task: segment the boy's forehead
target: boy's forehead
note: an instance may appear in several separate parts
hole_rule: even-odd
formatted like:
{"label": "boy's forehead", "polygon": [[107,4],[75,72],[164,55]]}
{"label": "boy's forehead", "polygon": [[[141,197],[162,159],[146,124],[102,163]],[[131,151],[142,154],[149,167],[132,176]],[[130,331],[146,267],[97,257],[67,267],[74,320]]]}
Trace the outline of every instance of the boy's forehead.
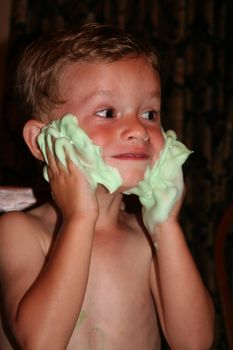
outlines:
{"label": "boy's forehead", "polygon": [[117,65],[118,67],[129,64],[130,66],[135,67],[136,67],[136,64],[142,68],[142,67],[146,67],[148,68],[154,73],[159,75],[159,73],[147,59],[142,56],[134,57],[129,57],[131,56],[123,58],[116,60],[99,60],[101,59],[90,61],[78,61],[70,62],[67,64],[63,65],[63,67],[61,71],[61,76],[75,70],[81,70],[90,68],[94,68],[98,69],[98,67],[107,68],[115,67]]}
{"label": "boy's forehead", "polygon": [[151,101],[160,104],[161,98],[160,78],[159,73],[152,69],[148,63],[143,58],[137,59],[120,60],[109,63],[92,63],[86,62],[69,64],[63,71],[58,83],[58,92],[61,100],[65,102],[54,108],[56,116],[63,116],[68,110],[74,114],[79,113],[79,109],[86,105],[89,108],[95,104],[117,103],[118,106],[134,103],[145,103]]}
{"label": "boy's forehead", "polygon": [[159,73],[155,71],[143,60],[132,60],[126,60],[116,61],[109,63],[78,63],[67,66],[67,69],[63,71],[62,77],[59,83],[59,93],[64,102],[56,110],[56,115],[64,115],[68,110],[76,115],[83,108],[93,108],[97,105],[100,106],[113,103],[115,106],[127,108],[134,105],[141,105],[147,103],[153,103],[160,104],[161,98],[160,78]]}
{"label": "boy's forehead", "polygon": [[[160,77],[159,72],[154,69],[142,56],[137,58],[130,58],[122,59],[115,61],[107,62],[105,61],[101,62],[97,61],[91,62],[75,62],[68,65],[64,66],[59,78],[59,89],[65,86],[70,86],[73,84],[85,84],[88,80],[97,85],[100,86],[102,81],[106,81],[113,78],[117,81],[126,81],[131,78],[140,79],[143,85],[145,74],[147,78],[151,76],[154,80],[156,85],[160,87]],[[103,88],[99,88],[101,94],[109,94],[108,89]]]}

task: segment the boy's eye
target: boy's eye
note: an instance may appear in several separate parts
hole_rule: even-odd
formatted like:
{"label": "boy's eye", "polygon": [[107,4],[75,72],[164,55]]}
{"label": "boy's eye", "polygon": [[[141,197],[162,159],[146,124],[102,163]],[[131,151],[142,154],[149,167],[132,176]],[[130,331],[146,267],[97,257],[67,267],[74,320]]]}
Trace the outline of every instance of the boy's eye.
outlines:
{"label": "boy's eye", "polygon": [[110,109],[104,109],[96,112],[96,115],[103,118],[113,118],[115,117],[115,113],[113,109],[109,108]]}
{"label": "boy's eye", "polygon": [[155,111],[151,110],[153,111],[148,111],[143,113],[142,116],[142,118],[149,120],[156,120],[158,118],[159,114],[159,112],[157,111]]}

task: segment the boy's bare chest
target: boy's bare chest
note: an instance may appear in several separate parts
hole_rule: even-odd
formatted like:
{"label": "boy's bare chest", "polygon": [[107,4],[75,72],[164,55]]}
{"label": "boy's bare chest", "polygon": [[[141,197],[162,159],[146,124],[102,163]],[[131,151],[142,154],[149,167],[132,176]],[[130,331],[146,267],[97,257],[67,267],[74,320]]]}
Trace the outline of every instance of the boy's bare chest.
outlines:
{"label": "boy's bare chest", "polygon": [[121,348],[134,349],[155,349],[154,344],[159,341],[157,319],[149,284],[149,273],[151,261],[151,251],[147,241],[143,238],[140,242],[129,239],[123,242],[117,241],[107,242],[94,242],[88,282],[84,301],[81,313],[69,345],[68,349],[80,349],[84,350],[95,349],[104,349],[113,350]]}

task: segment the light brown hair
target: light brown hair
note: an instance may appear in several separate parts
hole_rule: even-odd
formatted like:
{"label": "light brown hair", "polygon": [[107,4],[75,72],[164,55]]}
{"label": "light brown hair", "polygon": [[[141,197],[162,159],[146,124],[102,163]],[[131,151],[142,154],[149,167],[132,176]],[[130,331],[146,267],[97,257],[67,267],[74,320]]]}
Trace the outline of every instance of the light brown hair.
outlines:
{"label": "light brown hair", "polygon": [[85,25],[79,30],[65,30],[52,33],[33,42],[27,47],[18,66],[15,86],[19,109],[21,114],[28,118],[37,118],[43,120],[47,120],[46,116],[55,106],[64,102],[58,88],[58,83],[60,75],[65,66],[69,64],[83,62],[111,62],[126,58],[133,58],[143,56],[154,70],[159,71],[159,62],[158,57],[154,50],[140,42],[133,37],[123,29],[95,23]]}

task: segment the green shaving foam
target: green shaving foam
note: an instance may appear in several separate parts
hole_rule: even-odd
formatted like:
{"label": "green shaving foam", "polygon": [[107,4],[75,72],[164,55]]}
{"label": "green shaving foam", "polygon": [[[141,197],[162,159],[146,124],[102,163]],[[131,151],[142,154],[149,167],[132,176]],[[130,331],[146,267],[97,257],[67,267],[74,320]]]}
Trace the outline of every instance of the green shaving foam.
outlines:
{"label": "green shaving foam", "polygon": [[77,323],[77,325],[75,326],[79,327],[81,326],[87,317],[87,315],[85,311],[83,310],[81,310]]}
{"label": "green shaving foam", "polygon": [[[187,158],[192,152],[187,149],[186,146],[177,140],[175,132],[170,130],[164,133],[165,142],[159,158],[152,168],[147,167],[144,178],[137,186],[123,193],[138,195],[142,206],[143,221],[149,232],[153,233],[155,224],[166,220],[172,208],[177,200],[183,193],[183,179],[182,166]],[[41,133],[38,137],[38,143],[47,164],[46,144],[50,151],[55,154],[59,161],[66,167],[66,155],[85,173],[94,191],[98,184],[102,184],[112,193],[122,185],[122,177],[117,169],[106,164],[102,157],[102,151],[100,147],[94,144],[85,132],[79,127],[77,117],[71,114],[67,114],[61,119],[55,120],[43,128]],[[44,177],[48,181],[47,165],[44,168]]]}
{"label": "green shaving foam", "polygon": [[177,200],[182,195],[184,186],[183,179],[182,166],[185,161],[192,152],[186,148],[186,146],[177,140],[175,132],[170,130],[164,133],[165,143],[158,159],[152,168],[147,167],[144,177],[144,180],[140,181],[137,186],[127,191],[126,194],[135,194],[139,196],[139,199],[142,205],[142,214],[144,223],[150,233],[153,233],[155,224],[166,220],[172,208]]}
{"label": "green shaving foam", "polygon": [[[68,155],[73,162],[87,177],[93,190],[95,190],[98,184],[103,184],[112,194],[122,183],[122,179],[118,170],[104,162],[102,156],[102,151],[100,147],[92,143],[92,141],[84,131],[79,127],[77,118],[71,114],[67,114],[62,119],[55,120],[43,128],[37,140],[43,155],[46,163],[48,164],[48,161],[46,153],[46,144],[52,153],[56,155],[57,159],[66,167],[66,155]],[[47,164],[44,168],[44,177],[48,182]]]}

